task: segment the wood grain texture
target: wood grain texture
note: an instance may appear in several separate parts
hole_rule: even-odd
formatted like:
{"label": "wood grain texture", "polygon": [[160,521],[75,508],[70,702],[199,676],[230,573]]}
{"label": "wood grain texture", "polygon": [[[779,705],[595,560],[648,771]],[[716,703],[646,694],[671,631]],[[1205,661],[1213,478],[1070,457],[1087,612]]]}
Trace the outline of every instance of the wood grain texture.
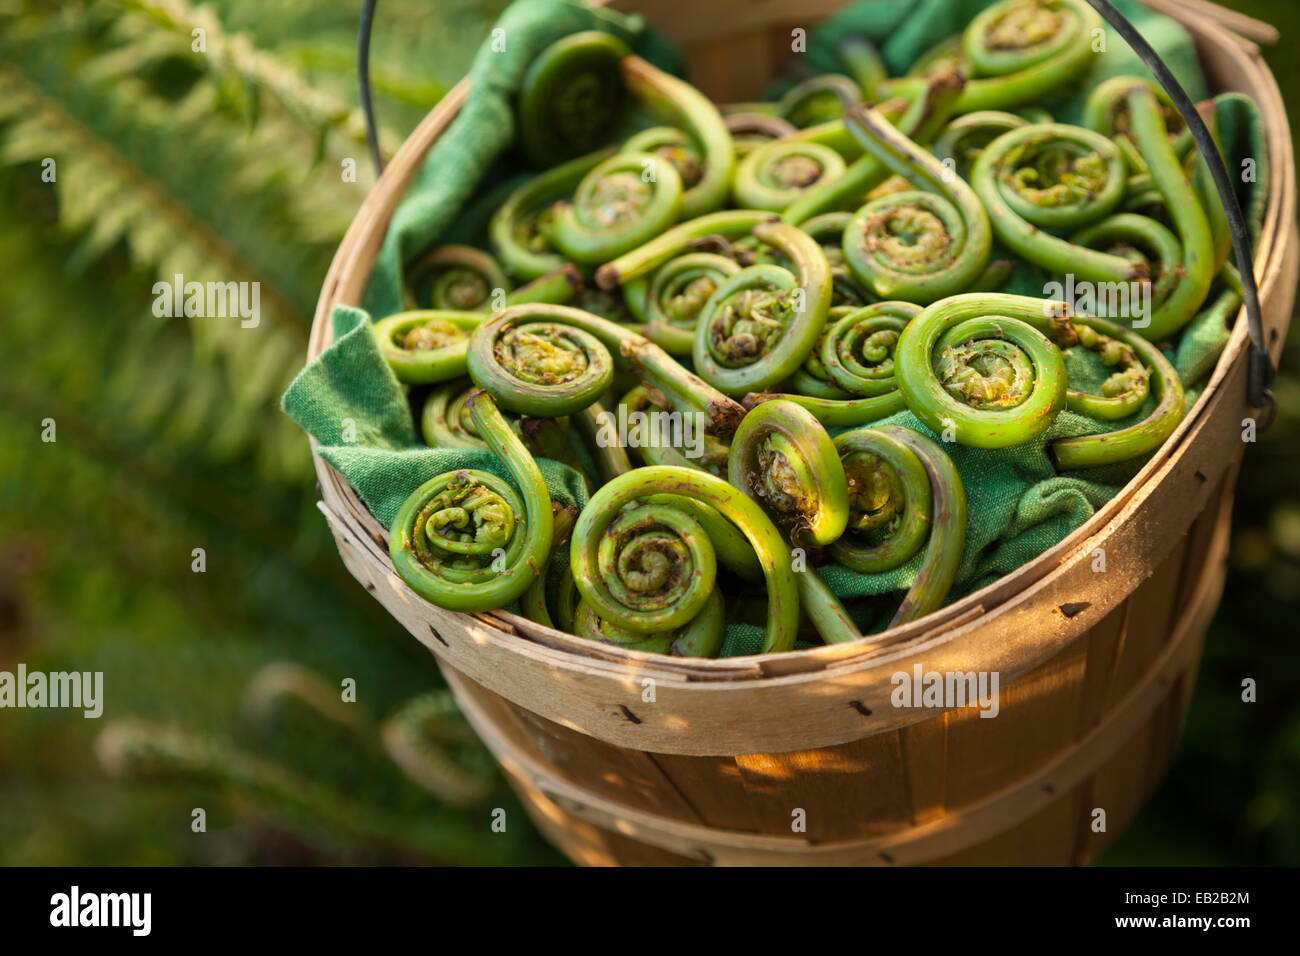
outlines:
{"label": "wood grain texture", "polygon": [[[543,832],[575,860],[586,864],[1011,862],[1082,863],[1095,856],[1130,818],[1170,758],[1191,695],[1202,637],[1221,590],[1232,490],[1243,447],[1246,336],[1240,320],[1208,385],[1177,431],[1118,495],[1064,541],[1009,576],[923,619],[867,641],[781,655],[713,661],[662,658],[584,641],[502,612],[468,618],[433,607],[406,588],[388,561],[386,533],[340,476],[316,456],[322,510],[350,573],[433,653]],[[1268,31],[1207,4],[1151,0],[1148,4],[1181,20],[1195,37],[1213,87],[1246,91],[1260,107],[1269,144],[1271,197],[1255,262],[1268,341],[1276,356],[1289,321],[1299,260],[1292,144],[1279,91],[1252,43],[1224,29],[1234,25],[1266,43]],[[790,57],[789,30],[839,7],[837,0],[815,0],[795,8],[782,0],[728,0],[691,6],[664,0],[624,3],[682,42],[709,93],[747,98]],[[456,115],[469,88],[462,82],[435,108],[394,157],[343,239],[323,287],[308,347],[314,357],[329,343],[333,305],[359,303],[392,214],[429,148]],[[928,671],[998,670],[1003,690],[999,718],[890,706],[891,677],[920,663]],[[1108,831],[1093,833],[1089,814],[1098,805],[1107,809]],[[1093,553],[1100,547],[1108,559],[1104,575],[1093,571]],[[806,831],[791,832],[792,811],[805,811]],[[654,681],[654,703],[642,700],[646,680]]]}
{"label": "wood grain texture", "polygon": [[[757,833],[652,814],[607,798],[555,773],[545,762],[512,747],[478,704],[481,694],[460,675],[446,674],[467,718],[503,766],[521,796],[537,804],[529,813],[548,819],[543,832],[565,831],[556,843],[581,862],[590,862],[593,845],[605,846],[591,830],[618,834],[689,860],[729,865],[872,865],[964,863],[1064,865],[1085,862],[1114,838],[1156,783],[1176,742],[1186,681],[1194,680],[1194,663],[1222,586],[1224,568],[1212,561],[1191,606],[1184,612],[1146,678],[1109,712],[1101,723],[1074,745],[1025,775],[1007,779],[983,800],[947,812],[927,823],[854,837],[856,814],[839,811],[830,830],[815,835],[811,824],[805,832],[791,833],[780,786],[761,796],[772,820],[771,832]],[[1105,809],[1105,831],[1092,830],[1096,808]]]}

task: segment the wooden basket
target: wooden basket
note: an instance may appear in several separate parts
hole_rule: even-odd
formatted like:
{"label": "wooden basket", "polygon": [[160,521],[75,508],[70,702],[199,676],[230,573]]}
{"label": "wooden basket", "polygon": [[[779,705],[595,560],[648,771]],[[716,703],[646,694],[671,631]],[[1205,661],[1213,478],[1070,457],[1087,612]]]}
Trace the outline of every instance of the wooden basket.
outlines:
{"label": "wooden basket", "polygon": [[[1168,442],[1126,487],[1065,541],[996,583],[866,644],[734,659],[690,660],[643,654],[578,639],[504,612],[470,616],[443,611],[418,598],[397,576],[387,554],[387,534],[340,475],[317,456],[321,504],[347,568],[434,656],[470,720],[499,759],[541,830],[575,860],[586,863],[887,864],[933,862],[1069,864],[1087,862],[1120,831],[1161,776],[1179,736],[1206,629],[1221,596],[1234,478],[1244,446],[1247,335],[1241,320],[1204,393]],[[1293,148],[1278,87],[1246,33],[1267,41],[1271,28],[1206,3],[1147,0],[1150,6],[1181,21],[1195,36],[1212,88],[1248,93],[1263,113],[1270,154],[1270,200],[1256,261],[1267,341],[1277,356],[1294,300],[1298,256]],[[692,6],[669,0],[629,0],[613,5],[636,10],[685,49],[696,83],[719,100],[751,99],[788,58],[792,27],[808,25],[841,4],[829,0],[721,0]],[[345,236],[322,289],[309,346],[312,358],[329,344],[332,307],[359,302],[390,217],[425,155],[465,101],[463,81],[431,112],[393,159]],[[973,707],[944,710],[891,707],[891,676],[914,668],[942,672],[997,671],[1001,679],[1000,715],[988,721]],[[1103,551],[1106,572],[1092,570]]]}

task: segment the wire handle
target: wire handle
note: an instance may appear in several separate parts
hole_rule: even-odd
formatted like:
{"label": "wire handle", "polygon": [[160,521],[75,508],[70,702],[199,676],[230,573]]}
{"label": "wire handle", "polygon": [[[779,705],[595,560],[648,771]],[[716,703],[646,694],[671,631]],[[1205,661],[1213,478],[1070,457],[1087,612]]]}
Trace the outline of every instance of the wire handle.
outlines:
{"label": "wire handle", "polygon": [[[1124,15],[1108,0],[1088,0],[1089,4],[1115,29],[1149,69],[1166,92],[1192,134],[1198,150],[1207,164],[1224,208],[1241,277],[1250,346],[1248,359],[1247,398],[1252,407],[1266,410],[1266,423],[1271,422],[1276,403],[1273,389],[1275,370],[1265,341],[1249,232],[1226,167],[1209,131],[1188,95],[1161,58]],[[378,141],[370,79],[369,50],[376,0],[364,0],[358,30],[358,82],[369,150],[377,175],[382,173],[384,165]]]}
{"label": "wire handle", "polygon": [[364,0],[360,18],[358,33],[358,55],[357,64],[360,101],[364,116],[367,141],[371,157],[377,176],[383,173],[384,164],[379,145],[370,80],[369,53],[370,43],[376,0]]}
{"label": "wire handle", "polygon": [[1251,349],[1248,360],[1247,399],[1254,408],[1267,409],[1270,422],[1275,401],[1272,389],[1275,370],[1265,341],[1249,232],[1226,167],[1209,131],[1188,95],[1164,62],[1128,19],[1123,16],[1109,0],[1088,0],[1089,4],[1117,31],[1150,70],[1167,93],[1192,134],[1198,149],[1208,166],[1225,211],[1241,276]]}

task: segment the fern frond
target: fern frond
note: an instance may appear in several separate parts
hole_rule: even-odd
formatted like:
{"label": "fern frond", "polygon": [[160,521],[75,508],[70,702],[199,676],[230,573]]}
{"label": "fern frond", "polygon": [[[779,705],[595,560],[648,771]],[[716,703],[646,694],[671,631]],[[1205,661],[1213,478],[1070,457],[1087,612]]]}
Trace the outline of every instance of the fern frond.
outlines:
{"label": "fern frond", "polygon": [[[182,0],[116,0],[123,8],[136,14],[119,18],[114,25],[115,35],[125,44],[111,62],[101,57],[101,70],[110,65],[121,74],[137,71],[142,64],[175,56],[196,60],[216,77],[236,80],[248,98],[247,108],[252,112],[260,110],[264,93],[323,147],[332,134],[342,138],[350,148],[332,151],[333,158],[357,155],[357,147],[366,145],[365,123],[359,110],[308,83],[305,78],[270,53],[258,48],[243,34],[229,33],[210,6],[194,7]],[[395,148],[399,139],[388,130],[380,128],[380,140],[386,149]],[[195,53],[193,48],[201,36],[203,52]]]}

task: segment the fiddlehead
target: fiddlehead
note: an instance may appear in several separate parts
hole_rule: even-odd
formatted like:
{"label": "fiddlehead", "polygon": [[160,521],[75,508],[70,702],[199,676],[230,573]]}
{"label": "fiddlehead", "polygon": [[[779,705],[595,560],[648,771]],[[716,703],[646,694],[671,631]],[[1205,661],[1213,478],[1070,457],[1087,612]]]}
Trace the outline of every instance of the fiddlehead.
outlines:
{"label": "fiddlehead", "polygon": [[533,60],[524,76],[520,91],[518,113],[519,139],[527,156],[536,167],[545,168],[594,150],[608,140],[628,106],[628,91],[621,75],[621,64],[632,55],[627,45],[615,37],[598,30],[572,34],[550,45]]}
{"label": "fiddlehead", "polygon": [[735,166],[735,157],[731,137],[721,116],[714,104],[689,84],[658,69],[640,57],[628,56],[621,63],[623,79],[627,87],[645,108],[664,122],[687,133],[702,163],[698,181],[687,189],[682,197],[681,216],[685,219],[694,218],[717,209],[725,202]]}
{"label": "fiddlehead", "polygon": [[[970,294],[949,298],[924,309],[901,334],[896,353],[896,375],[908,408],[931,429],[959,443],[982,448],[1006,447],[1028,441],[1046,430],[1063,406],[1102,421],[1114,421],[1136,413],[1153,389],[1157,404],[1148,416],[1136,424],[1104,434],[1054,440],[1049,449],[1060,469],[1073,470],[1128,460],[1154,450],[1174,431],[1184,412],[1183,387],[1171,364],[1154,345],[1128,328],[1105,319],[1071,314],[1067,303],[1001,294]],[[1070,388],[1060,348],[1082,347],[1095,353],[1105,367],[1116,369],[1102,385],[1100,396]]]}
{"label": "fiddlehead", "polygon": [[646,635],[620,628],[600,618],[595,610],[585,602],[579,602],[575,611],[573,628],[579,636],[612,644],[631,650],[685,657],[712,658],[717,656],[725,637],[725,606],[720,593],[715,591],[709,597],[701,611],[689,622],[679,629],[663,634]]}
{"label": "fiddlehead", "polygon": [[[584,599],[575,611],[574,628],[580,636],[666,653],[684,628],[703,646],[703,656],[713,656],[721,643],[722,625],[716,589],[717,559],[710,537],[692,515],[668,502],[639,502],[619,512],[602,528],[594,542],[581,537],[587,532],[581,525],[576,529],[571,559],[574,581]],[[595,559],[598,587],[588,587],[577,558],[579,550]],[[600,594],[594,604],[588,594]]]}
{"label": "fiddlehead", "polygon": [[554,248],[548,236],[552,226],[556,202],[571,197],[581,181],[599,164],[615,155],[611,148],[582,156],[540,173],[514,191],[494,214],[490,222],[489,233],[492,247],[510,273],[525,281],[532,280],[562,267],[566,261]]}
{"label": "fiddlehead", "polygon": [[819,357],[830,381],[848,394],[864,396],[883,395],[897,390],[894,375],[894,354],[900,334],[910,320],[920,313],[920,307],[911,303],[896,301],[884,301],[855,310],[839,318],[828,327],[819,347]]}
{"label": "fiddlehead", "polygon": [[770,143],[751,151],[737,166],[733,190],[736,203],[742,207],[780,212],[821,181],[839,177],[846,168],[844,160],[832,149],[815,143],[783,140]]}
{"label": "fiddlehead", "polygon": [[832,292],[831,270],[821,246],[799,229],[780,223],[769,223],[755,227],[754,235],[786,256],[794,266],[794,273],[775,265],[756,265],[742,270],[717,289],[697,324],[693,353],[694,364],[701,376],[727,394],[742,395],[750,390],[770,386],[787,378],[801,365],[817,342],[828,314]]}
{"label": "fiddlehead", "polygon": [[1048,428],[1065,405],[1067,381],[1064,361],[1056,342],[1071,344],[1075,342],[1064,304],[1014,295],[977,293],[953,296],[931,305],[910,321],[901,333],[895,351],[895,377],[908,409],[933,431],[959,443],[982,448],[1006,447],[1026,442]]}
{"label": "fiddlehead", "polygon": [[645,336],[673,355],[690,355],[698,319],[712,295],[723,282],[740,271],[740,266],[724,256],[702,252],[686,254],[670,261],[658,269],[649,283],[644,306],[642,331]]}
{"label": "fiddlehead", "polygon": [[421,310],[396,314],[374,323],[372,330],[380,352],[399,381],[411,384],[426,384],[443,382],[463,376],[466,370],[466,350],[470,335],[486,319],[486,313]]}
{"label": "fiddlehead", "polygon": [[802,394],[752,393],[745,398],[746,407],[754,408],[777,399],[783,399],[803,407],[825,426],[861,426],[901,411],[906,407],[894,377],[894,354],[901,331],[922,309],[908,302],[887,301],[856,309],[841,309],[830,320],[813,354],[790,383]]}
{"label": "fiddlehead", "polygon": [[[847,533],[831,546],[831,553],[841,564],[864,573],[879,573],[900,567],[925,549],[916,579],[888,626],[894,627],[926,615],[942,606],[955,579],[965,546],[967,513],[964,485],[950,458],[937,443],[916,431],[894,426],[848,431],[834,441],[849,483],[850,515]],[[861,634],[815,570],[799,576],[800,593],[807,613],[827,644],[860,639]]]}
{"label": "fiddlehead", "polygon": [[881,163],[919,188],[871,200],[855,214],[844,234],[844,253],[851,271],[879,297],[928,303],[971,287],[987,265],[993,239],[989,218],[974,191],[929,154],[889,125],[877,111],[857,108],[846,117],[846,126]]}
{"label": "fiddlehead", "polygon": [[1029,125],[1027,120],[1015,114],[1001,111],[982,111],[955,117],[935,140],[932,152],[944,165],[961,177],[968,180],[975,161],[987,145],[1003,133]]}
{"label": "fiddlehead", "polygon": [[917,57],[906,71],[903,78],[884,82],[881,91],[884,95],[896,94],[896,90],[908,81],[927,81],[941,74],[954,73],[965,79],[970,74],[970,63],[965,59],[962,49],[962,34],[958,33],[944,38]]}
{"label": "fiddlehead", "polygon": [[1084,0],[1001,0],[978,13],[961,36],[961,57],[969,80],[957,105],[958,112],[965,113],[983,110],[1003,110],[1026,105],[1083,73],[1092,61],[1095,31],[1104,29],[1103,21]]}
{"label": "fiddlehead", "polygon": [[724,123],[732,138],[735,155],[738,162],[755,149],[772,141],[790,136],[797,132],[796,127],[778,116],[759,113],[735,113],[724,116]]}
{"label": "fiddlehead", "polygon": [[1049,450],[1061,470],[1083,469],[1124,461],[1144,455],[1158,448],[1179,425],[1185,409],[1184,387],[1178,374],[1159,348],[1125,326],[1099,318],[1076,316],[1073,322],[1081,346],[1095,352],[1106,366],[1119,368],[1103,385],[1101,397],[1070,389],[1067,398],[1071,409],[1105,420],[1114,420],[1135,412],[1143,405],[1149,390],[1154,392],[1157,404],[1143,420],[1127,427],[1098,435],[1054,440]]}
{"label": "fiddlehead", "polygon": [[848,519],[848,490],[839,457],[827,433],[809,412],[792,402],[772,401],[753,409],[742,421],[733,440],[728,469],[729,482],[754,498],[795,545],[828,545],[843,535]]}
{"label": "fiddlehead", "polygon": [[398,573],[413,590],[437,606],[456,611],[477,612],[498,608],[521,596],[537,574],[550,548],[553,528],[551,499],[536,464],[487,394],[479,391],[469,396],[468,407],[475,426],[490,449],[509,469],[514,485],[486,471],[462,470],[442,474],[421,485],[400,507],[390,529],[389,552]]}
{"label": "fiddlehead", "polygon": [[542,417],[557,417],[586,409],[610,387],[616,362],[657,387],[674,407],[684,413],[692,411],[704,414],[707,430],[726,440],[733,432],[744,412],[742,407],[682,367],[657,345],[629,328],[567,306],[534,305],[508,308],[490,319],[475,332],[469,347],[468,366],[471,377],[507,410]]}
{"label": "fiddlehead", "polygon": [[623,145],[619,152],[638,152],[652,155],[672,165],[681,178],[684,190],[688,190],[698,184],[703,172],[703,158],[689,136],[681,130],[674,127],[658,126],[643,130],[629,138]]}
{"label": "fiddlehead", "polygon": [[[1070,243],[1129,259],[1154,280],[1149,286],[1141,286],[1136,290],[1139,295],[1149,295],[1148,309],[1162,304],[1179,281],[1183,250],[1177,236],[1161,223],[1147,217],[1130,213],[1117,213],[1083,228],[1070,236]],[[1138,313],[1144,303],[1132,301],[1132,294],[1119,299],[1114,310],[1100,295],[1094,307],[1081,301],[1080,309],[1117,320],[1141,318]]]}
{"label": "fiddlehead", "polygon": [[481,438],[470,414],[466,401],[478,388],[471,382],[461,379],[443,384],[432,390],[426,398],[422,408],[420,421],[422,437],[430,448],[457,448],[479,450],[487,450],[487,443]]}
{"label": "fiddlehead", "polygon": [[[837,177],[824,179],[787,207],[782,216],[785,222],[799,225],[824,213],[856,209],[861,205],[863,197],[886,180],[890,171],[877,155],[870,152],[858,157]],[[906,107],[897,121],[898,131],[920,143],[928,143],[940,131],[951,115],[963,85],[962,77],[948,72],[924,84],[915,84],[906,100]],[[847,123],[841,124],[840,131],[861,148],[861,142],[847,127]],[[887,104],[882,104],[878,111],[884,116]]]}
{"label": "fiddlehead", "polygon": [[1071,274],[1088,282],[1125,282],[1146,279],[1144,271],[1130,259],[1081,247],[1051,234],[1051,230],[1074,230],[1112,213],[1123,197],[1126,184],[1125,164],[1114,143],[1093,131],[1059,124],[1041,124],[1014,129],[993,140],[979,156],[972,171],[972,186],[986,208],[997,238],[1017,254],[1057,275]]}
{"label": "fiddlehead", "polygon": [[[789,554],[778,530],[755,502],[725,481],[700,471],[666,466],[640,468],[613,480],[597,491],[579,517],[571,549],[573,578],[584,599],[602,618],[619,627],[647,634],[678,626],[702,609],[704,601],[697,597],[700,589],[692,587],[678,555],[693,555],[706,564],[703,556],[713,545],[692,540],[691,545],[667,540],[663,549],[637,549],[623,559],[620,538],[624,525],[610,530],[627,505],[650,495],[667,493],[707,504],[742,531],[757,556],[766,580],[768,592],[768,623],[762,652],[788,651],[794,646],[799,614],[798,596]],[[660,569],[664,588],[693,596],[694,608],[686,612],[664,605],[663,588],[640,590],[640,583],[658,581]],[[708,573],[703,565],[691,565],[690,579]],[[615,581],[606,577],[603,570],[613,569]],[[626,594],[631,605],[623,605],[618,595]],[[620,567],[628,569],[625,576],[618,574]]]}
{"label": "fiddlehead", "polygon": [[408,305],[414,308],[418,299],[426,298],[431,309],[450,311],[489,311],[494,294],[502,295],[511,291],[512,285],[497,261],[489,254],[469,246],[447,245],[435,248],[417,260],[408,271],[406,294]]}
{"label": "fiddlehead", "polygon": [[862,91],[853,78],[839,74],[825,74],[812,77],[797,84],[784,94],[777,105],[777,115],[801,129],[835,120],[843,116],[846,111],[862,100]]}
{"label": "fiddlehead", "polygon": [[1151,89],[1160,102],[1161,114],[1166,126],[1167,134],[1177,155],[1182,156],[1194,145],[1191,134],[1164,90],[1137,76],[1116,76],[1102,82],[1093,89],[1086,101],[1081,125],[1093,130],[1115,142],[1125,159],[1131,174],[1136,175],[1148,172],[1147,165],[1133,139],[1131,118],[1127,104],[1128,93],[1135,87],[1144,86]]}
{"label": "fiddlehead", "polygon": [[582,179],[571,202],[557,202],[548,237],[564,255],[579,263],[594,264],[606,261],[640,246],[662,232],[677,219],[682,207],[682,180],[674,166],[647,153],[624,152],[602,162]]}

